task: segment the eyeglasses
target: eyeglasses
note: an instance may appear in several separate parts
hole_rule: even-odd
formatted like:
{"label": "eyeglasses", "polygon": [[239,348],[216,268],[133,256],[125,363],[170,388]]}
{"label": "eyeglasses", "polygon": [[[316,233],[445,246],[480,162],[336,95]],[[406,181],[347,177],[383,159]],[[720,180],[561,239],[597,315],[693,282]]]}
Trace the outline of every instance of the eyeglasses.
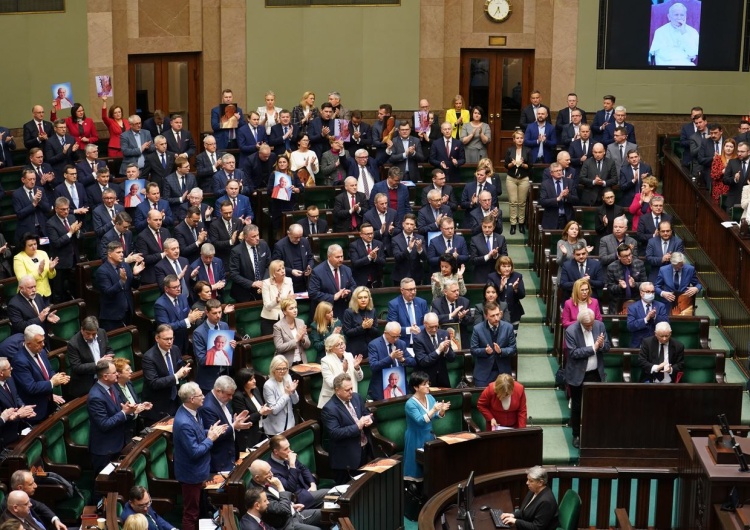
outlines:
{"label": "eyeglasses", "polygon": [[288,372],[288,368],[277,368],[273,371],[283,373],[285,372]]}
{"label": "eyeglasses", "polygon": [[152,504],[152,500],[150,500],[146,503],[138,503],[133,505],[138,508],[143,508],[150,507]]}

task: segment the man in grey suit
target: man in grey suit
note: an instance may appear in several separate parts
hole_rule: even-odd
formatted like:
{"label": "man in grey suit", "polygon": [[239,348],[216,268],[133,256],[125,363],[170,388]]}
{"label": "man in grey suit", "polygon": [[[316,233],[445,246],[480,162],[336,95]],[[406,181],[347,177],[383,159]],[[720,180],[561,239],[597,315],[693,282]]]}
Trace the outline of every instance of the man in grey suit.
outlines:
{"label": "man in grey suit", "polygon": [[154,146],[150,132],[142,129],[142,123],[141,118],[137,115],[131,115],[128,119],[131,129],[121,134],[121,147],[123,154],[123,158],[120,170],[120,175],[125,175],[128,164],[132,163],[136,163],[140,170],[145,166],[145,154],[150,153],[154,151]]}
{"label": "man in grey suit", "polygon": [[389,163],[400,168],[402,175],[402,180],[409,180],[415,182],[420,181],[420,176],[418,164],[425,160],[420,141],[411,135],[411,127],[408,121],[403,121],[398,128],[398,138],[394,139],[391,146],[386,149],[386,154],[389,155]]}
{"label": "man in grey suit", "polygon": [[619,175],[621,168],[627,161],[627,154],[632,150],[637,150],[638,146],[631,142],[627,141],[627,130],[623,127],[616,127],[614,134],[614,142],[607,147],[606,152],[606,158],[614,161],[616,169],[617,175]]}
{"label": "man in grey suit", "polygon": [[636,240],[626,234],[628,221],[625,216],[614,218],[613,225],[613,233],[605,236],[600,239],[598,255],[600,263],[603,269],[613,262],[618,259],[617,248],[623,243],[635,250],[637,244]]}
{"label": "man in grey suit", "polygon": [[578,312],[577,324],[569,326],[565,332],[565,341],[568,352],[568,360],[565,371],[565,377],[570,390],[571,400],[571,413],[570,422],[573,438],[573,447],[580,448],[581,402],[584,382],[605,382],[605,375],[603,354],[611,349],[604,324],[596,320],[593,311],[589,309],[584,309]]}

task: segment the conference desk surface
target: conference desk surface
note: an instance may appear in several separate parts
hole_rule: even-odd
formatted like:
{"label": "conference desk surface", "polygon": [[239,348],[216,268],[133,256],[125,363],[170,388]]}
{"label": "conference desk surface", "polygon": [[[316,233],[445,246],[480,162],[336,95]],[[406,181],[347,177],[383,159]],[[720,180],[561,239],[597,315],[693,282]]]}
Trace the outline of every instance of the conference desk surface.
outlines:
{"label": "conference desk surface", "polygon": [[[473,516],[474,528],[477,530],[494,529],[495,527],[489,511],[481,511],[480,508],[485,505],[493,509],[501,509],[505,512],[513,512],[513,507],[510,492],[507,488],[475,497],[472,506],[471,512]],[[462,528],[467,528],[465,521],[457,521],[456,517],[458,512],[457,507],[453,504],[443,512],[446,516],[446,520],[451,530],[457,530],[459,523]],[[439,514],[434,525],[435,530],[443,530]]]}

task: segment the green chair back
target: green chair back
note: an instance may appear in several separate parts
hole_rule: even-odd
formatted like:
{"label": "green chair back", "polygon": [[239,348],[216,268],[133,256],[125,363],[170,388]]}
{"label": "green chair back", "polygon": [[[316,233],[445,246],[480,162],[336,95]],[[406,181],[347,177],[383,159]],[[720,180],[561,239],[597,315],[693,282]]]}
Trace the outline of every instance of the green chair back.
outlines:
{"label": "green chair back", "polygon": [[559,516],[560,528],[563,530],[575,530],[578,526],[578,522],[581,505],[581,500],[579,494],[570,488],[565,494],[559,506]]}
{"label": "green chair back", "polygon": [[149,465],[150,475],[156,478],[163,479],[170,479],[169,466],[167,453],[168,445],[166,437],[162,436],[153,442],[149,448]]}
{"label": "green chair back", "polygon": [[89,443],[89,416],[87,407],[82,406],[73,410],[66,416],[68,425],[68,435],[70,442],[79,446],[88,447]]}
{"label": "green chair back", "polygon": [[51,332],[58,340],[69,341],[80,329],[80,321],[81,311],[86,309],[83,300],[76,300],[80,303],[72,303],[56,310],[59,321],[51,326]]}
{"label": "green chair back", "polygon": [[314,431],[310,428],[302,431],[289,439],[290,446],[297,455],[298,460],[304,464],[312,473],[316,473],[315,447],[314,444]]}
{"label": "green chair back", "polygon": [[140,454],[133,462],[131,468],[133,472],[134,476],[134,485],[140,485],[148,489],[148,481],[146,472],[147,462],[146,458],[144,454]]}
{"label": "green chair back", "polygon": [[135,361],[133,351],[133,334],[128,332],[117,334],[108,338],[109,344],[113,350],[116,358],[121,358],[129,360],[132,368],[135,369]]}
{"label": "green chair back", "polygon": [[623,359],[623,355],[619,354],[608,354],[606,353],[603,355],[604,359],[604,367],[607,382],[619,383],[624,382]]}
{"label": "green chair back", "polygon": [[247,335],[252,338],[261,336],[261,329],[260,325],[261,321],[260,315],[263,309],[262,304],[252,303],[249,307],[240,307],[236,306],[235,311],[235,322],[237,334],[240,338],[245,335]]}
{"label": "green chair back", "polygon": [[[139,291],[139,308],[143,315],[151,320],[155,320],[154,307],[155,302],[161,294],[160,288],[153,288]],[[144,332],[148,333],[152,330],[140,330]]]}
{"label": "green chair back", "polygon": [[272,359],[276,354],[276,351],[273,340],[271,336],[266,336],[265,340],[254,343],[251,347],[251,359],[254,370],[259,373],[265,375],[269,374],[270,363]]}
{"label": "green chair back", "polygon": [[466,356],[457,353],[455,361],[447,362],[448,374],[450,383],[452,388],[456,388],[459,382],[461,382],[465,372],[465,368]]}
{"label": "green chair back", "polygon": [[0,321],[0,342],[4,341],[7,338],[12,335],[12,328],[10,323],[8,319]]}
{"label": "green chair back", "polygon": [[51,425],[44,434],[45,448],[45,454],[49,462],[56,464],[67,464],[68,462],[64,433],[64,426],[62,421],[58,421]]}
{"label": "green chair back", "polygon": [[333,208],[333,205],[337,191],[335,188],[329,187],[312,187],[310,188],[305,188],[302,199],[305,205],[309,205],[316,204],[321,209],[328,209]]}
{"label": "green chair back", "polygon": [[471,400],[472,404],[471,411],[471,417],[474,422],[482,431],[486,431],[486,421],[483,415],[479,411],[477,407],[477,403],[480,396],[482,392],[471,392]]}
{"label": "green chair back", "polygon": [[364,364],[364,362],[361,366],[363,373],[363,380],[357,383],[358,393],[359,394],[364,397],[367,396],[372,375],[372,372],[369,364]]}
{"label": "green chair back", "polygon": [[672,338],[683,343],[685,349],[702,349],[700,333],[700,322],[697,318],[696,320],[674,320],[669,322],[672,329]]}
{"label": "green chair back", "polygon": [[684,358],[684,370],[681,382],[685,383],[706,384],[716,382],[716,356],[713,354],[708,354],[704,355],[686,355]]}
{"label": "green chair back", "polygon": [[446,413],[444,418],[437,420],[432,423],[433,430],[436,436],[441,436],[447,434],[464,431],[463,410],[462,412],[463,393],[456,393],[439,399],[450,403],[451,407]]}
{"label": "green chair back", "polygon": [[404,441],[406,429],[405,404],[403,400],[400,399],[389,402],[381,402],[377,408],[375,414],[377,430],[381,435],[395,444],[397,453],[402,453],[404,448]]}

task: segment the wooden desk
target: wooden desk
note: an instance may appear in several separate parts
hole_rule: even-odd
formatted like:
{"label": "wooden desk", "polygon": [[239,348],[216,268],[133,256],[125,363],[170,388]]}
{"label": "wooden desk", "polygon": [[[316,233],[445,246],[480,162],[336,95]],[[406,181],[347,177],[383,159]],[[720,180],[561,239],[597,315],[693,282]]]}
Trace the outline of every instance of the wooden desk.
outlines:
{"label": "wooden desk", "polygon": [[424,447],[424,452],[417,451],[417,461],[424,466],[424,493],[429,498],[450,485],[466,479],[472,470],[478,475],[537,465],[542,461],[543,443],[543,433],[541,427],[531,427],[523,429],[505,430],[479,433],[477,438],[460,443],[450,444],[438,439],[427,442]]}
{"label": "wooden desk", "polygon": [[[505,512],[513,512],[513,505],[509,489],[502,490],[489,493],[474,498],[471,509],[471,513],[473,517],[474,526],[476,530],[490,530],[495,528],[489,511],[481,511],[480,506],[487,505],[494,509],[501,509]],[[467,528],[465,522],[456,520],[458,510],[456,506],[452,506],[443,512],[446,517],[446,521],[450,524],[451,528],[457,528],[457,524],[461,524],[463,528]],[[442,530],[442,526],[439,520],[435,525],[435,530]]]}

